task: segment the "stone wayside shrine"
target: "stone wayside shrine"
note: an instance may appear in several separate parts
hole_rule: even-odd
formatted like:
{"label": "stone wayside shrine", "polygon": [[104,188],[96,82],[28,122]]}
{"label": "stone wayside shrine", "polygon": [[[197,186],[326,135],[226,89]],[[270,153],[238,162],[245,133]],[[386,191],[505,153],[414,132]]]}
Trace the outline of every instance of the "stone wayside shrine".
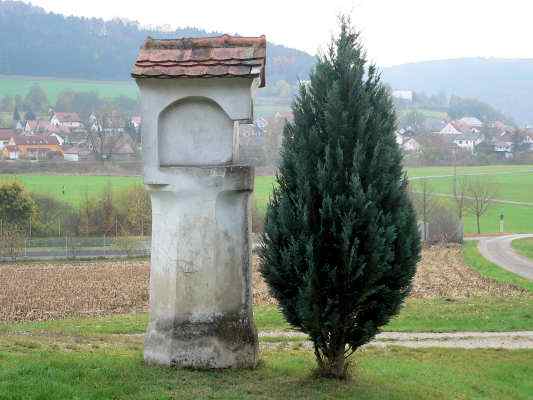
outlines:
{"label": "stone wayside shrine", "polygon": [[224,35],[219,37],[160,40],[148,38],[140,51],[132,73],[140,89],[143,124],[142,130],[144,165],[144,182],[151,195],[153,219],[150,285],[150,321],[145,339],[144,357],[147,363],[200,368],[252,367],[257,363],[258,340],[252,314],[250,216],[250,196],[253,190],[254,172],[252,167],[239,164],[238,133],[240,123],[250,123],[253,118],[253,88],[265,84],[266,41],[264,36],[249,38]]}

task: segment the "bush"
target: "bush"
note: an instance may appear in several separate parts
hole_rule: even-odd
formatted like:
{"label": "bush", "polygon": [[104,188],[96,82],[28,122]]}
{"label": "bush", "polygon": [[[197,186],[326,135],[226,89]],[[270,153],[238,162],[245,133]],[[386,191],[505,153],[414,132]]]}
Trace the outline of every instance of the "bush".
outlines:
{"label": "bush", "polygon": [[37,215],[32,227],[32,236],[42,237],[63,236],[67,233],[76,236],[79,232],[79,213],[74,207],[67,203],[59,200],[52,196],[46,194],[36,193],[32,193],[31,195],[36,205],[37,211]]}
{"label": "bush", "polygon": [[23,229],[19,225],[6,223],[2,225],[0,232],[0,258],[8,258],[14,261],[23,254],[25,242],[25,234]]}
{"label": "bush", "polygon": [[428,236],[427,241],[431,244],[444,243],[442,244],[455,243],[462,243],[463,239],[463,226],[456,213],[451,209],[440,203],[436,203],[433,207],[429,217]]}

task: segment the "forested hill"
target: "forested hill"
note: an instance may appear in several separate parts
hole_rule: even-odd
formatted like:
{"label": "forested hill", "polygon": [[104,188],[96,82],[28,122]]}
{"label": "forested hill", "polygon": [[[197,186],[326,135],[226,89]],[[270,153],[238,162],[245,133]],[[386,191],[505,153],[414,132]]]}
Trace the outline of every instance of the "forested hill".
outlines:
{"label": "forested hill", "polygon": [[533,124],[533,59],[464,58],[463,58],[459,59],[434,61],[405,64],[383,69],[383,77],[394,89],[405,89],[432,94],[442,93],[464,97],[476,98],[490,104],[513,118],[521,124]]}
{"label": "forested hill", "polygon": [[[137,22],[116,19],[111,21],[93,18],[66,17],[60,14],[48,13],[42,8],[16,1],[0,1],[0,74],[107,80],[122,80],[129,79],[130,70],[140,46],[147,36],[162,37],[162,34],[141,28]],[[315,59],[306,52],[268,43],[267,75],[270,82],[281,80],[293,83],[300,79],[306,79]],[[195,28],[182,28],[166,35],[173,37],[212,35],[220,34]]]}
{"label": "forested hill", "polygon": [[[93,18],[66,17],[59,14],[49,13],[41,8],[17,1],[0,1],[0,75],[20,75],[105,80],[127,80],[139,48],[147,36],[162,37],[162,34],[142,28],[137,22],[116,19],[111,21]],[[383,79],[394,88],[424,92],[429,95],[443,93],[448,97],[452,95],[479,99],[504,112],[520,124],[533,124],[533,59],[506,60],[502,59],[465,58],[452,60],[422,62],[383,68]],[[285,93],[285,100],[289,101],[294,86],[286,87],[281,80],[293,84],[299,79],[306,79],[316,59],[305,52],[269,43],[267,54],[267,77],[269,85],[263,94],[276,97]],[[172,37],[187,36],[215,35],[220,33],[194,28],[185,28],[163,35]]]}

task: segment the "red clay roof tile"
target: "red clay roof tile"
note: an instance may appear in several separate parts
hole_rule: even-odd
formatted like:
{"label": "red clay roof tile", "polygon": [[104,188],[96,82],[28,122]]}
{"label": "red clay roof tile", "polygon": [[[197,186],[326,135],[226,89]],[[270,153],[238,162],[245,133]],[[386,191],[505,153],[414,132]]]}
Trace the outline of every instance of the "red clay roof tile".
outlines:
{"label": "red clay roof tile", "polygon": [[265,86],[266,40],[264,36],[258,37],[240,37],[225,35],[217,37],[166,39],[156,39],[148,38],[141,49],[132,71],[132,78],[186,78],[237,77],[260,78],[260,87]]}

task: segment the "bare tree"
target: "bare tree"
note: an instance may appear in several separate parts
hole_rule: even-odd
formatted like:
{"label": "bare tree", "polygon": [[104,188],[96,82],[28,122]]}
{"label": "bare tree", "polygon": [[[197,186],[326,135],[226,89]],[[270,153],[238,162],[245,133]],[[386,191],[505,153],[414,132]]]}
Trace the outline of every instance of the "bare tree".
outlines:
{"label": "bare tree", "polygon": [[434,191],[427,178],[424,178],[419,180],[422,182],[414,187],[413,186],[413,181],[410,182],[411,198],[419,219],[422,219],[424,226],[424,239],[426,239],[428,235],[427,226],[429,223],[430,216],[434,207],[435,207],[435,203],[433,199],[434,195]]}
{"label": "bare tree", "polygon": [[461,243],[463,238],[462,229],[463,231],[463,226],[452,208],[445,204],[447,203],[437,201],[435,203],[430,216],[429,233],[427,240],[430,243],[439,243],[443,244],[454,243]]}
{"label": "bare tree", "polygon": [[466,205],[467,199],[467,193],[469,181],[467,176],[462,176],[458,177],[454,176],[453,191],[453,195],[459,220],[462,220]]}
{"label": "bare tree", "polygon": [[487,211],[496,195],[496,187],[489,181],[479,178],[470,179],[466,188],[466,197],[468,201],[466,203],[466,210],[476,216],[477,230],[478,234],[481,234],[480,225],[480,219]]}

